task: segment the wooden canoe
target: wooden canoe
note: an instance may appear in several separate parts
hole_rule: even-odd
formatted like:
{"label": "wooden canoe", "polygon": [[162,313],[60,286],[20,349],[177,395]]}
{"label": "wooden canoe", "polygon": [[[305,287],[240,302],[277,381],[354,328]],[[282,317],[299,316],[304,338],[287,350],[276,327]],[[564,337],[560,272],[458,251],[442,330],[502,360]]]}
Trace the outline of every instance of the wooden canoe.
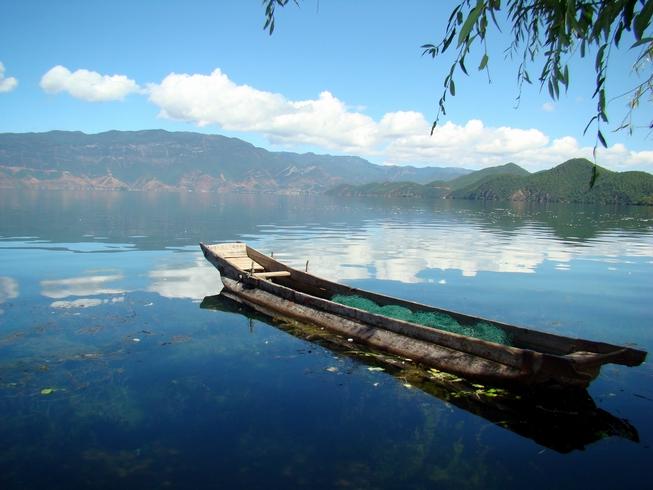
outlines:
{"label": "wooden canoe", "polygon": [[[290,318],[324,327],[359,342],[465,378],[501,385],[544,388],[555,387],[586,388],[598,375],[603,364],[612,363],[636,367],[646,359],[646,352],[633,348],[551,334],[462,314],[358,289],[326,280],[288,266],[240,242],[211,245],[200,243],[205,258],[219,270],[224,287],[229,296],[267,315]],[[431,312],[447,314],[463,325],[484,321],[504,331],[511,339],[510,346],[487,341],[396,319],[347,306],[331,301],[333,295],[354,295],[371,300],[378,305],[397,305],[415,312]]]}

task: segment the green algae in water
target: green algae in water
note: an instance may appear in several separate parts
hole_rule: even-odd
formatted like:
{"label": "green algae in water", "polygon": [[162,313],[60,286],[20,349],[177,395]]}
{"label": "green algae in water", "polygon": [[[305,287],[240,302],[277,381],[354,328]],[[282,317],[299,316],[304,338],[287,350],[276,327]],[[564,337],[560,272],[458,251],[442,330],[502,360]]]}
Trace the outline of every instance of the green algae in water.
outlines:
{"label": "green algae in water", "polygon": [[397,305],[391,305],[381,306],[370,300],[356,295],[335,295],[330,299],[334,302],[392,318],[422,325],[458,334],[506,345],[511,345],[511,339],[505,331],[485,321],[480,321],[470,324],[461,324],[451,316],[441,312],[414,312],[407,308]]}

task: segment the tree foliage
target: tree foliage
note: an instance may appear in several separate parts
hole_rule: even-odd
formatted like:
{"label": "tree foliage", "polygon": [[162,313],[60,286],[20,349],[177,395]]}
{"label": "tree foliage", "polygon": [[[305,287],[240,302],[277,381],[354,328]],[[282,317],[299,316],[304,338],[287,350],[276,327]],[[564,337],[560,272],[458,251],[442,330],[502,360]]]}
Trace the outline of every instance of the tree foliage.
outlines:
{"label": "tree foliage", "polygon": [[438,104],[438,111],[431,130],[436,127],[440,117],[446,113],[446,100],[448,95],[455,96],[455,75],[460,71],[467,75],[466,61],[473,46],[481,44],[484,50],[477,69],[488,71],[490,55],[487,48],[487,40],[493,28],[501,30],[499,18],[502,7],[506,7],[505,19],[511,25],[512,41],[505,52],[518,60],[517,79],[520,97],[523,83],[534,83],[530,71],[533,64],[541,60],[542,64],[536,79],[542,87],[546,86],[551,99],[558,100],[562,88],[566,91],[570,82],[570,59],[578,53],[582,59],[592,52],[596,77],[593,97],[596,101],[596,112],[586,126],[585,131],[595,122],[598,142],[605,147],[607,143],[602,130],[602,123],[608,123],[606,85],[609,63],[613,48],[620,48],[625,44],[630,49],[640,50],[633,70],[646,78],[629,92],[629,109],[619,129],[633,130],[632,114],[643,98],[651,99],[653,92],[653,73],[651,61],[653,54],[653,38],[649,31],[653,9],[653,0],[597,0],[591,1],[567,0],[462,0],[452,11],[442,40],[437,44],[426,44],[422,46],[424,54],[436,57],[450,49],[456,49],[455,58],[444,81],[444,89]]}
{"label": "tree foliage", "polygon": [[[608,122],[606,84],[610,59],[614,48],[626,47],[638,51],[633,71],[643,80],[623,96],[629,97],[627,113],[619,127],[632,132],[634,126],[632,114],[642,101],[653,102],[653,34],[649,31],[653,12],[653,0],[461,0],[452,10],[442,39],[436,44],[422,45],[423,54],[437,57],[448,51],[455,51],[455,56],[443,83],[443,91],[438,102],[438,108],[431,132],[435,129],[441,117],[446,114],[447,97],[456,95],[455,78],[461,73],[468,75],[469,54],[474,46],[481,45],[483,52],[476,68],[489,74],[490,57],[495,55],[488,51],[487,40],[494,30],[501,31],[501,24],[509,23],[512,39],[505,53],[518,60],[517,71],[518,101],[525,83],[531,84],[535,80],[545,87],[553,100],[557,100],[562,90],[567,90],[571,75],[570,60],[578,53],[580,57],[593,56],[596,78],[592,98],[596,100],[596,112],[585,128],[585,132],[595,123],[597,130],[597,143],[607,147],[602,125]],[[266,20],[264,28],[271,34],[274,30],[275,8],[285,6],[290,0],[263,0]],[[542,63],[535,78],[531,75],[533,64]],[[647,125],[653,129],[653,121]]]}
{"label": "tree foliage", "polygon": [[[277,6],[284,7],[290,0],[263,0],[263,4],[265,7],[265,18],[266,20],[263,29],[268,31],[271,36],[274,31],[275,27],[275,9]],[[298,0],[294,0],[294,3],[298,5]]]}

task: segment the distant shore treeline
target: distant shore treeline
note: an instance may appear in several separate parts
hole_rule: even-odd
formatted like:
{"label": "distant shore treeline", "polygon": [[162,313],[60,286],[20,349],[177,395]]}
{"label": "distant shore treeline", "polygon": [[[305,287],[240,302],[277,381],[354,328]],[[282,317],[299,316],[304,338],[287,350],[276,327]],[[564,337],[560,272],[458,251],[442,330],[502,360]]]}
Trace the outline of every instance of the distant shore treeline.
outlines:
{"label": "distant shore treeline", "polygon": [[549,170],[531,173],[512,163],[476,171],[451,167],[381,166],[355,156],[318,155],[311,153],[271,152],[236,138],[188,132],[169,132],[161,130],[113,131],[97,134],[62,131],[42,133],[0,133],[0,188],[58,189],[67,190],[140,190],[144,191],[189,190],[212,192],[327,193],[338,196],[360,196],[494,200],[636,204],[653,205],[653,175],[643,172],[614,172],[600,168],[592,187],[593,164],[586,159],[573,159]]}

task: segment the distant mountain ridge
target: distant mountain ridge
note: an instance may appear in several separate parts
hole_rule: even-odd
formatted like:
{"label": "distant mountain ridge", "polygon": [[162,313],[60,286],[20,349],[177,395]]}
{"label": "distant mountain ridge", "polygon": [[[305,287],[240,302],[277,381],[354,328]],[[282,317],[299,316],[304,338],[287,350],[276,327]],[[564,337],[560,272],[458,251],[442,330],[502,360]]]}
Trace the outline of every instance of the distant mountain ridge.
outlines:
{"label": "distant mountain ridge", "polygon": [[653,175],[645,172],[614,172],[597,166],[598,174],[593,186],[590,185],[595,164],[583,158],[569,160],[551,169],[538,172],[532,174],[513,163],[485,169],[445,182],[436,181],[425,185],[410,183],[374,183],[361,186],[340,185],[328,192],[332,194],[347,196],[367,196],[441,198],[485,200],[504,200],[538,202],[562,202],[620,204],[653,205]]}
{"label": "distant mountain ridge", "polygon": [[52,131],[44,133],[0,133],[0,188],[171,190],[281,192],[322,192],[341,183],[363,184],[376,181],[408,181],[426,183],[435,180],[445,181],[468,174],[471,170],[449,167],[381,166],[355,156],[338,156],[267,151],[237,138],[188,132],[170,132],[162,130],[145,130],[141,131],[110,131],[98,134],[64,131]]}

